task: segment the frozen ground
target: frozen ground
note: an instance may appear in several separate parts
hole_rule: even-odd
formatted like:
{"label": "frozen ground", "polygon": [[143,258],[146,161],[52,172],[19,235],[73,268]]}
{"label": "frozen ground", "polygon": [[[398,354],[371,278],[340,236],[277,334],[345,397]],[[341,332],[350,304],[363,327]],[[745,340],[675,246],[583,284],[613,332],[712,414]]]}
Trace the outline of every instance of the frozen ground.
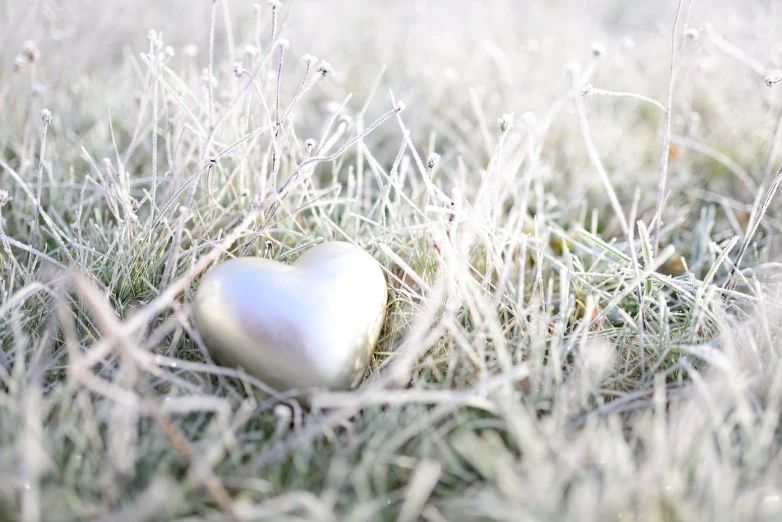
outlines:
{"label": "frozen ground", "polygon": [[[774,198],[782,133],[782,4],[771,0],[723,1],[385,1],[361,0],[274,2],[0,0],[0,519],[13,521],[402,520],[779,520],[782,515],[782,362],[780,358],[780,205]],[[210,363],[190,322],[190,303],[200,275],[230,255],[262,255],[288,262],[315,242],[331,238],[354,242],[373,254],[386,269],[390,300],[387,321],[366,380],[356,392],[306,395],[263,396],[260,382]],[[306,156],[324,158],[298,169]]]}

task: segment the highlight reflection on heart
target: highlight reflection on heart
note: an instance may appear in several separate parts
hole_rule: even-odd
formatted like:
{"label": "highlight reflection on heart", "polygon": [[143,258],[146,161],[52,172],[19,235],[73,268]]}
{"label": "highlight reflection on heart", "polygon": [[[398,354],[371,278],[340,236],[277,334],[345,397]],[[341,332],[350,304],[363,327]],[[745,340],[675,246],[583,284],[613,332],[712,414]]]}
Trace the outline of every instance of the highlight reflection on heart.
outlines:
{"label": "highlight reflection on heart", "polygon": [[333,389],[348,389],[356,386],[363,376],[383,324],[387,299],[385,279],[378,262],[362,249],[345,242],[326,242],[311,248],[291,265],[262,258],[239,258],[224,262],[204,277],[196,293],[193,317],[205,345],[216,361],[228,366],[239,367],[279,391],[313,387]]}

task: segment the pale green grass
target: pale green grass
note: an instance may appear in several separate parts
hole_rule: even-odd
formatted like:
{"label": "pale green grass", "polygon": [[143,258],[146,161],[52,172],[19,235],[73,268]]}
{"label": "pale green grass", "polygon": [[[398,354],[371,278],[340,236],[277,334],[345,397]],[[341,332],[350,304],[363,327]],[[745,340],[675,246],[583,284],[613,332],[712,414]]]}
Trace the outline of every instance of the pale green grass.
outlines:
{"label": "pale green grass", "polygon": [[[779,88],[781,7],[772,2],[625,2],[309,1],[250,4],[242,2],[28,2],[0,0],[0,191],[0,307],[0,519],[12,521],[403,520],[779,520],[782,515],[779,206],[773,196],[779,179],[782,109]],[[314,243],[331,239],[355,242],[379,259],[386,271],[390,298],[386,325],[365,382],[355,392],[275,392],[236,369],[212,365],[190,321],[190,301],[201,275],[231,255],[261,255],[289,262]]]}

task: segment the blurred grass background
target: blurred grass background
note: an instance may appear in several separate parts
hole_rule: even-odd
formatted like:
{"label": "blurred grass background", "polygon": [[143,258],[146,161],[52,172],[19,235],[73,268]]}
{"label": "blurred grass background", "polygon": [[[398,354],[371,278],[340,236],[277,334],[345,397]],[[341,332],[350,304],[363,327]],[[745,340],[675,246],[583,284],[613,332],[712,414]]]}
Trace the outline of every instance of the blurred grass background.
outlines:
{"label": "blurred grass background", "polygon": [[[675,48],[664,224],[655,245],[654,221],[677,2],[569,1],[536,2],[402,1],[190,2],[4,1],[0,1],[0,185],[0,345],[0,518],[7,520],[430,520],[777,520],[782,512],[780,489],[779,205],[762,208],[779,166],[781,104],[775,81],[782,57],[782,5],[772,1],[682,3]],[[350,240],[371,252],[385,268],[391,294],[386,326],[364,385],[352,393],[304,392],[266,397],[246,374],[212,365],[189,321],[189,302],[200,275],[221,258],[248,253],[291,262],[305,247],[325,239]],[[359,135],[356,145],[305,174],[273,214],[274,194],[306,157],[305,139],[316,139],[314,154],[327,155]],[[330,63],[331,72],[296,99],[308,52]],[[366,136],[362,131],[400,100],[407,106]],[[273,105],[292,108],[275,139]],[[748,245],[735,285],[727,283],[742,242]],[[289,41],[280,70],[279,37]]]}

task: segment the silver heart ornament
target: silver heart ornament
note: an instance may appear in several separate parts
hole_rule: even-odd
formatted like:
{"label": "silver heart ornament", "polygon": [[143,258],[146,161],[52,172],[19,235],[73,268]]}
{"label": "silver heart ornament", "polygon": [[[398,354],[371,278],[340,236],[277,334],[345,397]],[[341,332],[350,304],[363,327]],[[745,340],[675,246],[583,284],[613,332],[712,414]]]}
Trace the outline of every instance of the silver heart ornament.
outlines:
{"label": "silver heart ornament", "polygon": [[205,346],[216,361],[227,366],[238,367],[279,391],[316,387],[339,390],[355,387],[361,380],[378,339],[384,320],[387,298],[385,279],[377,261],[361,248],[345,242],[326,242],[311,248],[290,265],[263,258],[252,257],[232,259],[219,265],[202,279],[194,300],[193,317]]}

